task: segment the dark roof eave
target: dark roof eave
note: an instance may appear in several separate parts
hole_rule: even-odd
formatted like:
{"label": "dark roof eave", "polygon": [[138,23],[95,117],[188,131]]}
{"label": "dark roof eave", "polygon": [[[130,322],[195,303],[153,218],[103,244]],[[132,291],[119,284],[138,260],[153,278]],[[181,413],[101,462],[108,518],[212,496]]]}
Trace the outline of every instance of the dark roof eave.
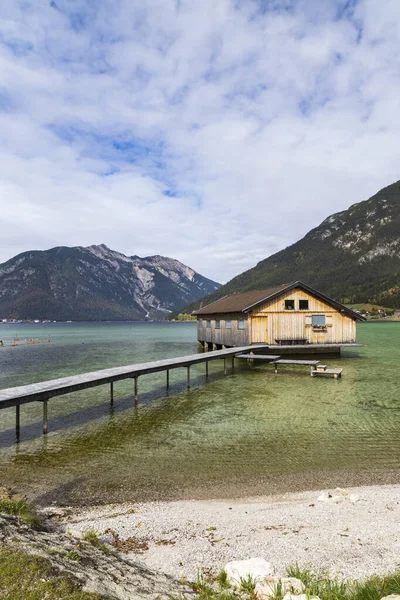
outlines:
{"label": "dark roof eave", "polygon": [[[259,306],[278,297],[286,292],[299,287],[308,292],[337,309],[339,312],[344,313],[352,319],[360,321],[366,321],[366,318],[326,295],[305,284],[299,280],[281,288],[275,292],[242,309],[219,311],[218,310],[214,311],[212,309],[213,305],[220,301],[220,300],[229,296],[229,294],[211,304],[197,311],[193,311],[192,315],[197,315],[201,312],[202,315],[224,314],[243,313],[247,314]],[[202,312],[209,308],[208,312]]]}
{"label": "dark roof eave", "polygon": [[[227,295],[223,296],[217,300],[210,304],[200,308],[195,311],[192,311],[192,315],[198,315],[200,311],[202,311],[223,299],[228,297],[230,295],[226,294]],[[215,313],[212,312],[208,313],[204,313],[207,314],[218,314],[217,312]],[[235,312],[239,312],[241,311],[237,311]]]}

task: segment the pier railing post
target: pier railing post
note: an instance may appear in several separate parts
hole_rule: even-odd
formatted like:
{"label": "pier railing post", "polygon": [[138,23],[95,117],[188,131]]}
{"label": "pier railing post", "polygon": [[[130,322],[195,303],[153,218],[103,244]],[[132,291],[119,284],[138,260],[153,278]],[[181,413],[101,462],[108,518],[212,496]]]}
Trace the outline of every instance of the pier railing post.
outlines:
{"label": "pier railing post", "polygon": [[20,406],[18,403],[16,406],[16,442],[19,442],[20,440]]}
{"label": "pier railing post", "polygon": [[48,432],[48,408],[47,403],[48,405],[48,400],[44,400],[43,403],[43,433],[45,436]]}

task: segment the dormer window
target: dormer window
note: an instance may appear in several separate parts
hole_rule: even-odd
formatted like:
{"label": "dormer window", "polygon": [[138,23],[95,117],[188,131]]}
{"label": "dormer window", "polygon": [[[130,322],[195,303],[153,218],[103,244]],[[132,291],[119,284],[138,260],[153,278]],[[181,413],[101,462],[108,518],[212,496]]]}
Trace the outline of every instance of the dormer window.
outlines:
{"label": "dormer window", "polygon": [[307,300],[299,300],[299,309],[302,310],[308,310],[309,308],[309,301]]}
{"label": "dormer window", "polygon": [[284,301],[285,303],[285,310],[294,310],[295,308],[295,300],[293,299],[289,299]]}

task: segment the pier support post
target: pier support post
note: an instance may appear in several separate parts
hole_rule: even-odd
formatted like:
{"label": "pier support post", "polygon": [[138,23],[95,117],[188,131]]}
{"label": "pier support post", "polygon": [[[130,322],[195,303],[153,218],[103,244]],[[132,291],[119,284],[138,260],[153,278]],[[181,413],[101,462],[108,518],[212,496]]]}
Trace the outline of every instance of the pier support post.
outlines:
{"label": "pier support post", "polygon": [[233,355],[231,361],[231,365],[232,371],[233,371],[235,367],[235,358]]}
{"label": "pier support post", "polygon": [[114,395],[113,382],[110,382],[110,406],[112,407],[114,403]]}
{"label": "pier support post", "polygon": [[168,390],[170,386],[169,377],[169,369],[167,369],[166,372],[166,389]]}
{"label": "pier support post", "polygon": [[278,366],[275,362],[274,364],[274,371],[277,375],[278,371]]}
{"label": "pier support post", "polygon": [[205,362],[206,370],[206,379],[208,379],[209,374],[208,365],[208,361]]}
{"label": "pier support post", "polygon": [[224,358],[224,375],[228,374],[227,373],[226,362],[226,358]]}
{"label": "pier support post", "polygon": [[188,366],[187,369],[187,387],[189,390],[190,386],[190,366]]}
{"label": "pier support post", "polygon": [[20,439],[20,406],[18,403],[16,406],[16,442],[19,443]]}
{"label": "pier support post", "polygon": [[48,405],[48,400],[44,400],[43,403],[43,435],[46,435],[48,432],[48,408],[47,403]]}
{"label": "pier support post", "polygon": [[134,399],[136,405],[138,402],[138,376],[134,377]]}

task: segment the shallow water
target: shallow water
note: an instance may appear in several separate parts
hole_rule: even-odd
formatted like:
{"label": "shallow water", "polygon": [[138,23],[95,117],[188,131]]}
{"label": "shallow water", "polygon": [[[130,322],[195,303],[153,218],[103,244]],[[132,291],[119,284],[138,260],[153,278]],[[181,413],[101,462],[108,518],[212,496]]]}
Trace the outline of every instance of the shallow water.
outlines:
{"label": "shallow water", "polygon": [[[269,366],[249,367],[245,364],[224,376],[221,362],[209,363],[211,378],[205,384],[204,365],[191,368],[193,388],[185,390],[186,370],[171,371],[171,391],[165,393],[165,373],[141,377],[139,381],[140,405],[135,409],[132,397],[132,383],[128,380],[114,385],[115,407],[110,411],[107,385],[51,400],[49,404],[49,436],[41,437],[41,405],[26,405],[21,408],[21,444],[14,444],[14,409],[0,411],[0,477],[5,483],[22,488],[42,502],[95,502],[167,498],[247,495],[325,486],[334,481],[339,485],[397,481],[400,470],[400,396],[399,391],[400,323],[365,323],[358,326],[358,341],[367,344],[365,348],[344,351],[342,359],[327,359],[328,366],[344,368],[342,380],[311,378],[305,368],[283,368],[277,376]],[[126,323],[72,324],[0,326],[0,337],[8,344],[12,337],[48,339],[52,341],[0,348],[1,388],[102,368],[188,354],[196,352],[196,325],[191,323]]]}

